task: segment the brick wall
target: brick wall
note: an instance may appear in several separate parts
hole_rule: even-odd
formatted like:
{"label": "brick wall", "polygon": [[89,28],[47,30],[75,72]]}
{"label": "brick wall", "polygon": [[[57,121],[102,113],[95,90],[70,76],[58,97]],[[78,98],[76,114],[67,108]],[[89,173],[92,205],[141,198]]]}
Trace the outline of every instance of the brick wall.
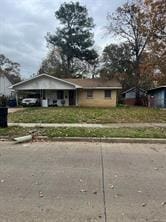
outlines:
{"label": "brick wall", "polygon": [[87,90],[80,90],[78,93],[78,102],[79,106],[90,107],[112,107],[116,106],[117,100],[117,90],[112,90],[111,93],[111,98],[105,98],[105,94],[104,90],[100,89],[96,89],[94,90],[93,91],[93,98],[87,98]]}

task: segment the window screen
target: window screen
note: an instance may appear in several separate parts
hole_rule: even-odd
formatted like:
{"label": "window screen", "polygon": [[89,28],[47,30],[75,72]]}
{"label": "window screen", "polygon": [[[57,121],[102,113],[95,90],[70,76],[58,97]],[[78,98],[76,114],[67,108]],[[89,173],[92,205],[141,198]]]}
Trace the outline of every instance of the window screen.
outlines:
{"label": "window screen", "polygon": [[111,90],[105,90],[105,98],[111,98]]}
{"label": "window screen", "polygon": [[60,99],[58,100],[64,99],[64,91],[57,91],[57,99]]}
{"label": "window screen", "polygon": [[87,90],[87,98],[93,98],[93,90]]}

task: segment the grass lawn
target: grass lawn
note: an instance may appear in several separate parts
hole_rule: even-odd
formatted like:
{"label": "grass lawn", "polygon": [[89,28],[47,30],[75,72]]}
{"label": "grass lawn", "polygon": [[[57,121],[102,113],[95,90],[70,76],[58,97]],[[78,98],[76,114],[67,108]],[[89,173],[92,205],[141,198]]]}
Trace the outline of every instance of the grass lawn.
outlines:
{"label": "grass lawn", "polygon": [[59,108],[61,107],[55,107],[53,108],[28,108],[22,111],[17,111],[19,112],[9,114],[9,122],[24,123],[127,123],[154,122],[158,123],[159,122],[166,122],[166,111],[164,110],[148,108],[140,107],[126,107],[104,108],[93,108],[65,107]]}
{"label": "grass lawn", "polygon": [[0,136],[6,136],[10,139],[14,138],[14,137],[27,135],[33,133],[31,132],[35,132],[35,136],[36,135],[48,136],[49,138],[58,137],[101,137],[105,138],[110,137],[119,137],[140,138],[166,138],[166,128],[136,128],[133,129],[129,128],[110,129],[92,128],[41,128],[31,128],[13,127],[9,127],[4,129],[0,127]]}

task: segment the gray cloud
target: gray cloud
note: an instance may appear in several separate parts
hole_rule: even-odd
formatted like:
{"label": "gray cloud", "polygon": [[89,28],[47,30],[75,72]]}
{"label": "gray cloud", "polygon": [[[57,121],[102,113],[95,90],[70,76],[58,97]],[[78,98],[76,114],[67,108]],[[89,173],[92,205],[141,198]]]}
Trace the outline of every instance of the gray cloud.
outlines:
{"label": "gray cloud", "polygon": [[[60,0],[0,0],[1,7],[0,8],[0,53],[2,53],[14,61],[21,63],[21,71],[23,75],[27,77],[33,73],[37,72],[43,58],[45,57],[48,50],[46,46],[45,35],[46,37],[47,32],[54,32],[58,24],[54,16],[54,13],[64,1]],[[94,30],[95,34],[95,43],[99,48],[103,48],[107,44],[110,42],[109,36],[105,37],[105,32],[104,27],[106,24],[106,16],[108,11],[112,11],[116,9],[116,7],[124,2],[124,0],[119,0],[115,2],[110,2],[110,0],[80,0],[80,2],[88,8],[90,16],[93,16],[96,26]]]}

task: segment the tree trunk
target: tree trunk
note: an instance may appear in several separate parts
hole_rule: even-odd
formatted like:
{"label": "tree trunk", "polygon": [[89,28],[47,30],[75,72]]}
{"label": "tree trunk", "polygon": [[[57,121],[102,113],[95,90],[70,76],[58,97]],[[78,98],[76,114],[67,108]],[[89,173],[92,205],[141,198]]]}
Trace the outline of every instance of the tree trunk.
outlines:
{"label": "tree trunk", "polygon": [[139,67],[140,63],[139,65],[140,61],[138,57],[137,56],[134,69],[135,75],[135,84],[136,92],[135,105],[140,105],[140,89],[139,91],[140,87],[140,83],[139,85],[140,81],[140,71]]}
{"label": "tree trunk", "polygon": [[67,59],[67,66],[69,73],[70,71],[70,61],[71,61],[69,57]]}

